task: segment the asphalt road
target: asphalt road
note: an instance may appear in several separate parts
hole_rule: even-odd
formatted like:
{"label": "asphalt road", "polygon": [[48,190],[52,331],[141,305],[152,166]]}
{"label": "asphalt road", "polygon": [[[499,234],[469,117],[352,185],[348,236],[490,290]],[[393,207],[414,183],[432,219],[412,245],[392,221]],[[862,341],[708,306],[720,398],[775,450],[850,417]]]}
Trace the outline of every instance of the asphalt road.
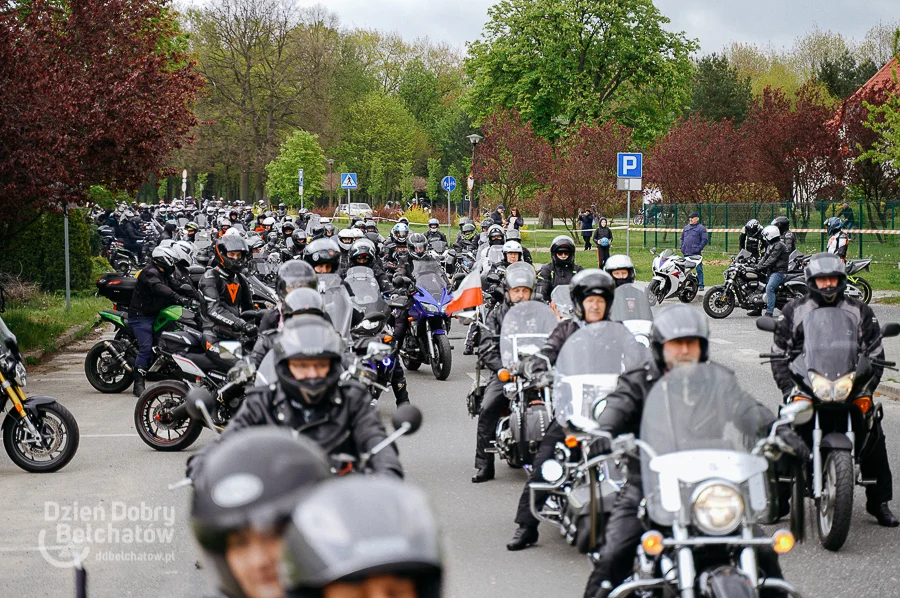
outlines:
{"label": "asphalt road", "polygon": [[[0,595],[27,598],[72,596],[73,573],[70,568],[54,566],[53,561],[67,558],[60,550],[78,533],[119,530],[119,537],[92,544],[86,556],[91,597],[203,597],[206,581],[188,524],[189,490],[167,491],[167,485],[180,479],[189,453],[157,453],[142,443],[134,429],[132,395],[103,395],[92,390],[84,377],[82,361],[92,341],[75,344],[41,367],[30,368],[28,394],[56,396],[72,411],[79,423],[82,437],[78,455],[62,472],[46,475],[26,474],[0,456],[0,499],[4,516],[0,538],[0,554],[5,566],[0,578]],[[462,356],[461,340],[455,340],[453,371],[448,381],[438,383],[427,368],[409,374],[411,399],[424,411],[424,423],[418,435],[400,441],[400,450],[409,481],[423,487],[430,496],[443,529],[447,561],[446,596],[470,598],[504,596],[580,596],[590,569],[588,562],[565,543],[555,530],[543,525],[538,546],[513,554],[504,548],[515,527],[512,519],[526,473],[498,463],[496,480],[477,486],[470,482],[475,441],[475,421],[467,417],[464,400],[472,381],[473,358]],[[896,549],[900,529],[880,529],[864,511],[864,491],[857,487],[852,530],[840,553],[828,553],[818,545],[812,520],[807,521],[811,540],[781,559],[785,574],[805,596],[890,596],[899,594],[900,558]],[[746,389],[774,408],[779,397],[767,366],[760,365],[756,354],[769,348],[770,336],[755,329],[752,319],[737,313],[726,320],[713,322],[712,358],[734,369]],[[900,404],[884,399],[888,448],[894,464],[900,463]],[[874,307],[882,322],[900,321],[900,307]],[[392,410],[392,396],[386,394],[378,408],[387,420]],[[887,340],[888,358],[900,358],[900,341]],[[196,447],[212,440],[212,434],[205,431]],[[140,542],[127,540],[126,533],[136,533]],[[461,335],[459,326],[451,336]]]}

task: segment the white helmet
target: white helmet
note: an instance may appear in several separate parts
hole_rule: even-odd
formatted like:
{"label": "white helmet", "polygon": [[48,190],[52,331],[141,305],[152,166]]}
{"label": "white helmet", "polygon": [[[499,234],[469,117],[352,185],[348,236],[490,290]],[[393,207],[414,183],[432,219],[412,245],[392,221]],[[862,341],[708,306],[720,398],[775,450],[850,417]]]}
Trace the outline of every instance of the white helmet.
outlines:
{"label": "white helmet", "polygon": [[193,244],[188,241],[181,240],[173,242],[172,249],[179,255],[181,260],[188,266],[192,265],[194,262],[193,256],[194,250]]}
{"label": "white helmet", "polygon": [[268,217],[263,220],[263,226],[271,228],[275,226],[276,220],[272,217]]}
{"label": "white helmet", "polygon": [[345,228],[338,232],[337,239],[338,244],[342,250],[349,251],[350,248],[355,241],[364,237],[363,232],[356,228]]}
{"label": "white helmet", "polygon": [[781,235],[780,229],[774,225],[769,225],[764,227],[762,231],[762,238],[768,243],[772,243],[778,239]]}
{"label": "white helmet", "polygon": [[524,257],[524,252],[522,247],[520,243],[516,241],[507,241],[502,248],[503,255],[505,256],[510,253],[515,253],[519,254],[520,262]]}

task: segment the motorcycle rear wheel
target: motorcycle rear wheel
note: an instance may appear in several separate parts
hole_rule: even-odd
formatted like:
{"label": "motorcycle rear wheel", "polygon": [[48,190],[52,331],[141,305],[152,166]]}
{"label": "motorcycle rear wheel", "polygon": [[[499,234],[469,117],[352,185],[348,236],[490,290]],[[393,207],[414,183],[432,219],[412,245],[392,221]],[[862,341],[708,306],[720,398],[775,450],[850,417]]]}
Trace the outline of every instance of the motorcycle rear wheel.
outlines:
{"label": "motorcycle rear wheel", "polygon": [[692,277],[687,280],[683,289],[678,295],[679,300],[683,303],[691,303],[696,298],[699,288],[698,278]]}
{"label": "motorcycle rear wheel", "polygon": [[166,452],[180,451],[191,446],[199,437],[204,426],[198,421],[187,418],[179,422],[166,421],[166,416],[175,408],[184,403],[189,387],[181,381],[167,380],[152,385],[138,398],[134,413],[134,423],[140,437],[146,444],[157,451]]}
{"label": "motorcycle rear wheel", "polygon": [[871,286],[865,278],[861,277],[855,277],[855,282],[851,283],[859,289],[862,295],[861,299],[864,303],[869,304],[872,298],[872,290]]}
{"label": "motorcycle rear wheel", "polygon": [[[15,465],[30,473],[50,473],[60,470],[71,461],[78,449],[80,438],[79,428],[73,415],[62,405],[56,403],[37,406],[38,421],[32,421],[45,440],[51,445],[38,448],[29,441],[33,438],[29,432],[24,420],[15,415],[6,416],[15,420],[7,420],[3,428],[3,442],[6,452]],[[58,455],[51,454],[58,450]]]}
{"label": "motorcycle rear wheel", "polygon": [[452,363],[452,353],[449,340],[446,335],[434,335],[432,339],[435,345],[436,355],[436,359],[432,360],[431,366],[433,374],[437,380],[446,380],[450,375]]}
{"label": "motorcycle rear wheel", "polygon": [[703,301],[704,310],[711,318],[718,319],[723,319],[731,315],[735,307],[735,298],[733,293],[726,292],[724,286],[717,286],[708,290],[705,294]]}
{"label": "motorcycle rear wheel", "polygon": [[126,370],[115,363],[108,350],[101,341],[94,345],[89,351],[85,359],[84,366],[86,376],[92,387],[102,393],[121,393],[130,388],[134,380],[133,373]]}
{"label": "motorcycle rear wheel", "polygon": [[822,546],[829,551],[838,551],[846,541],[851,526],[854,485],[854,464],[849,451],[834,450],[828,454],[822,469],[822,496],[817,502],[816,516],[818,533]]}

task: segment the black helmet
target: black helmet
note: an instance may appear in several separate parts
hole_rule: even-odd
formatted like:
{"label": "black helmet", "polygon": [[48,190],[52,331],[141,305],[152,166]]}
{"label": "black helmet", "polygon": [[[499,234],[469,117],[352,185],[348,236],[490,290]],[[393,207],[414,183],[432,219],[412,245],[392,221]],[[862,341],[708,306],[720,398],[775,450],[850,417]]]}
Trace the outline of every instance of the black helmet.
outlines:
{"label": "black helmet", "polygon": [[458,224],[459,229],[462,230],[464,225],[468,224],[473,222],[467,217],[463,217],[459,219]]}
{"label": "black helmet", "polygon": [[376,258],[376,251],[373,243],[368,239],[362,239],[354,242],[351,247],[349,252],[350,266],[361,265],[371,267],[373,266]]}
{"label": "black helmet", "polygon": [[[340,365],[343,346],[341,338],[333,326],[320,317],[310,316],[297,316],[287,321],[281,334],[273,346],[276,373],[282,390],[293,402],[308,406],[317,405],[332,394],[338,383],[341,371]],[[298,380],[291,373],[288,362],[291,359],[316,359],[325,357],[331,361],[331,367],[326,377]]]}
{"label": "black helmet", "polygon": [[283,223],[282,227],[282,231],[286,236],[291,234],[297,228],[293,221],[288,220]]}
{"label": "black helmet", "polygon": [[299,230],[295,230],[291,236],[294,244],[301,251],[306,245],[308,240],[307,236],[306,231],[301,229]]}
{"label": "black helmet", "polygon": [[753,236],[757,235],[761,229],[759,221],[756,219],[751,219],[745,224],[744,229],[747,235]]}
{"label": "black helmet", "polygon": [[616,285],[612,276],[599,269],[592,268],[583,270],[575,274],[570,283],[569,290],[573,305],[574,314],[578,319],[583,320],[585,316],[583,302],[588,296],[602,296],[606,302],[606,308],[603,319],[608,320],[612,307]]}
{"label": "black helmet", "polygon": [[418,233],[414,233],[409,236],[408,245],[412,259],[422,259],[427,256],[428,246],[428,241],[424,234]]}
{"label": "black helmet", "polygon": [[430,220],[429,218],[428,224],[429,228],[435,227],[439,227],[441,225],[440,224],[439,220],[435,218],[431,218]]}
{"label": "black helmet", "polygon": [[240,216],[240,212],[236,209],[231,209],[229,213],[229,219],[233,222],[237,221],[238,220]]}
{"label": "black helmet", "polygon": [[[233,273],[238,273],[244,268],[249,251],[249,247],[244,239],[238,235],[234,234],[223,234],[216,242],[215,250],[218,263],[221,267]],[[229,258],[226,253],[236,251],[242,252],[242,257],[237,259]]]}
{"label": "black helmet", "polygon": [[476,228],[474,224],[469,222],[462,226],[461,230],[463,238],[470,239],[474,236],[476,232]]}
{"label": "black helmet", "polygon": [[633,263],[629,256],[621,254],[617,254],[609,257],[604,264],[604,269],[611,277],[613,271],[620,270],[628,270],[628,276],[623,279],[613,277],[614,282],[616,287],[626,284],[634,283],[635,277],[635,268]]}
{"label": "black helmet", "polygon": [[170,234],[174,234],[177,229],[177,225],[173,222],[167,222],[164,227],[164,231]]}
{"label": "black helmet", "polygon": [[534,268],[529,264],[522,262],[518,262],[510,265],[506,268],[505,277],[506,301],[510,302],[509,290],[520,287],[526,287],[531,289],[533,295],[536,285],[536,274]]}
{"label": "black helmet", "polygon": [[492,218],[488,217],[481,222],[481,226],[482,232],[487,232],[489,228],[495,224],[494,220]]}
{"label": "black helmet", "polygon": [[488,230],[487,235],[488,245],[497,245],[502,246],[505,242],[505,235],[503,229],[498,225],[492,225]]}
{"label": "black helmet", "polygon": [[789,219],[785,216],[778,216],[772,220],[771,224],[778,227],[779,230],[782,235],[789,231]]}
{"label": "black helmet", "polygon": [[322,588],[339,581],[359,581],[371,576],[388,574],[410,579],[415,583],[416,595],[420,598],[438,598],[441,594],[443,564],[436,521],[423,492],[415,487],[397,480],[381,477],[352,476],[332,479],[321,484],[305,495],[296,507],[284,537],[283,569],[286,573],[285,590],[289,598],[320,596]]}
{"label": "black helmet", "polygon": [[663,310],[657,316],[651,329],[650,342],[651,351],[657,364],[663,372],[667,369],[663,353],[663,345],[669,341],[682,338],[696,338],[700,339],[701,349],[700,362],[706,362],[708,358],[709,330],[707,319],[701,312],[686,305],[676,305]]}
{"label": "black helmet", "polygon": [[331,271],[335,273],[339,265],[340,255],[339,250],[335,243],[328,239],[324,238],[319,238],[308,244],[304,250],[303,259],[314,267],[323,264],[331,264]]}
{"label": "black helmet", "polygon": [[[806,284],[813,300],[820,304],[833,304],[838,297],[843,295],[847,282],[846,271],[844,263],[838,256],[826,252],[813,255],[809,260],[805,269]],[[822,290],[817,287],[815,279],[822,277],[838,277],[838,283],[836,287]]]}
{"label": "black helmet", "polygon": [[318,287],[318,280],[317,275],[313,267],[309,263],[299,260],[293,259],[285,262],[279,266],[276,277],[275,289],[279,299],[284,300],[288,293],[296,289],[303,288],[308,288],[316,291]]}
{"label": "black helmet", "polygon": [[316,290],[312,288],[301,287],[290,291],[282,301],[282,314],[285,319],[300,315],[315,315],[321,317],[325,317],[325,306],[323,296]]}
{"label": "black helmet", "polygon": [[843,223],[839,217],[834,216],[827,219],[823,223],[826,229],[828,236],[833,235],[841,230],[843,226]]}
{"label": "black helmet", "polygon": [[321,223],[317,223],[311,228],[310,235],[311,239],[315,240],[323,238],[325,235],[325,226]]}
{"label": "black helmet", "polygon": [[[564,235],[559,235],[553,239],[550,248],[551,258],[554,265],[559,266],[567,266],[571,267],[574,263],[575,259],[575,244],[571,237]],[[569,257],[564,260],[557,257],[557,253],[564,250],[568,252]]]}
{"label": "black helmet", "polygon": [[330,477],[330,470],[326,455],[316,443],[302,435],[296,436],[289,430],[275,427],[251,427],[232,434],[212,449],[194,479],[194,491],[191,510],[191,523],[193,531],[213,577],[217,590],[229,598],[244,598],[245,594],[227,564],[225,556],[229,533],[252,527],[259,529],[279,528],[290,519],[292,511],[304,489]]}

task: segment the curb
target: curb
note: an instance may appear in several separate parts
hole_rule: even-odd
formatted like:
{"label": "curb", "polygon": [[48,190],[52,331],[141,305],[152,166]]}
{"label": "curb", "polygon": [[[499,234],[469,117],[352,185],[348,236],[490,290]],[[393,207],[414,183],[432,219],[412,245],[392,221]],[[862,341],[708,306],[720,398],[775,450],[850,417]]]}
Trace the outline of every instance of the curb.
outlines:
{"label": "curb", "polygon": [[[54,349],[48,353],[55,353],[74,341],[85,332],[93,328],[98,323],[94,322],[86,324],[72,326],[64,332],[57,338]],[[30,359],[39,363],[48,352],[43,347],[23,354],[23,357],[26,361]]]}
{"label": "curb", "polygon": [[885,381],[881,381],[877,388],[876,393],[894,401],[900,401],[900,383]]}

